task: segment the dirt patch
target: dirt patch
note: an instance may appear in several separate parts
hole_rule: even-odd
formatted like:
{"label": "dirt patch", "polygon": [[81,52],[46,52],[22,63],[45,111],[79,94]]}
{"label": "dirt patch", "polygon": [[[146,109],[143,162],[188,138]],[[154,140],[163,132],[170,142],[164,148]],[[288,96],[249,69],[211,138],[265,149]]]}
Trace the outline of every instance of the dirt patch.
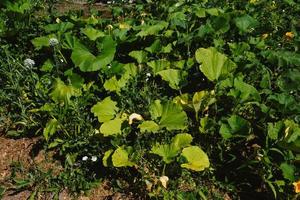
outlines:
{"label": "dirt patch", "polygon": [[32,158],[30,157],[30,153],[34,144],[38,141],[38,138],[29,139],[25,138],[16,140],[3,137],[0,137],[0,182],[6,180],[4,179],[10,175],[10,165],[14,162],[21,162],[25,164],[25,167],[29,167],[33,162]]}

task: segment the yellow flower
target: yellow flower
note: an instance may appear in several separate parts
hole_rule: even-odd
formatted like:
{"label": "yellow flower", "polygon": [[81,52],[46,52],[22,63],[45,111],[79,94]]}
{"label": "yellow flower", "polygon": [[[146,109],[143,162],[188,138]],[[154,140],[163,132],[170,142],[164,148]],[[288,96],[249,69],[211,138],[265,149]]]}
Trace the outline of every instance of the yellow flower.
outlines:
{"label": "yellow flower", "polygon": [[286,31],[285,36],[291,39],[294,38],[294,33],[292,32],[287,32]]}
{"label": "yellow flower", "polygon": [[300,180],[297,182],[295,182],[293,183],[294,187],[296,193],[300,193]]}

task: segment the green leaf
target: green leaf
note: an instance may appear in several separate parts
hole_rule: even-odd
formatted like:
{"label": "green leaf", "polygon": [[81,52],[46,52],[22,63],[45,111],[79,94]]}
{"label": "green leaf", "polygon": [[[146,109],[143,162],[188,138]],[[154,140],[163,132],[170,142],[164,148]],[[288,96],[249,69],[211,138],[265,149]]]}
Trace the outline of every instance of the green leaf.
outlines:
{"label": "green leaf", "polygon": [[151,53],[158,53],[161,49],[162,48],[161,43],[159,39],[155,40],[151,45],[151,46],[145,48],[145,50]]}
{"label": "green leaf", "polygon": [[164,59],[162,59],[153,61],[147,63],[148,66],[151,67],[152,70],[155,75],[159,73],[158,72],[162,71],[166,69],[169,69],[171,65],[171,64],[168,60]]}
{"label": "green leaf", "polygon": [[115,151],[112,156],[112,160],[113,166],[118,167],[130,167],[134,165],[134,163],[130,161],[129,160],[128,156],[129,156],[127,151],[121,147],[118,147]]}
{"label": "green leaf", "polygon": [[179,151],[183,148],[189,146],[193,139],[193,138],[190,134],[184,133],[180,134],[178,134],[174,137],[172,139],[171,148],[174,148],[174,150]]}
{"label": "green leaf", "polygon": [[159,119],[157,118],[161,117],[163,109],[162,104],[161,106],[161,101],[159,100],[155,100],[150,106],[150,111],[149,109],[151,116],[151,118],[154,120]]}
{"label": "green leaf", "polygon": [[87,36],[90,40],[94,41],[98,38],[100,37],[104,37],[105,36],[105,32],[104,34],[103,32],[98,30],[91,27],[87,27],[81,30],[81,32]]}
{"label": "green leaf", "polygon": [[204,169],[209,167],[210,163],[207,155],[200,147],[196,146],[190,146],[192,147],[187,147],[182,150],[182,152],[181,156],[182,156],[186,159],[187,163],[181,164],[181,167],[189,169],[196,171],[203,171]]}
{"label": "green leaf", "polygon": [[103,158],[102,159],[103,166],[108,167],[108,162],[109,164],[108,159],[114,151],[115,150],[109,149],[111,150],[107,150],[104,154]]}
{"label": "green leaf", "polygon": [[50,36],[40,36],[42,37],[37,37],[31,40],[32,43],[37,50],[38,50],[45,46],[45,47],[49,47],[50,46],[49,41],[49,39],[52,37]]}
{"label": "green leaf", "polygon": [[280,132],[283,131],[284,125],[282,121],[278,121],[280,122],[272,123],[268,123],[268,137],[273,140],[277,140]]}
{"label": "green leaf", "polygon": [[114,135],[118,135],[121,134],[121,126],[124,120],[119,118],[114,119],[109,121],[104,122],[101,126],[100,129],[100,133],[102,133],[105,137]]}
{"label": "green leaf", "polygon": [[55,134],[53,133],[56,133],[57,130],[59,125],[58,121],[55,119],[51,119],[47,124],[45,128],[44,127],[43,135],[47,142],[51,136]]}
{"label": "green leaf", "polygon": [[233,96],[237,99],[239,99],[243,102],[250,101],[255,101],[260,102],[261,98],[260,95],[256,89],[256,88],[249,84],[245,83],[240,77],[234,79],[234,89],[232,90],[230,90],[229,95]]}
{"label": "green leaf", "polygon": [[105,81],[104,86],[105,90],[113,92],[116,91],[117,93],[120,92],[121,88],[119,84],[119,82],[116,77],[117,76],[113,76],[113,77]]}
{"label": "green leaf", "polygon": [[144,37],[151,35],[157,35],[159,32],[168,27],[169,24],[167,22],[163,21],[159,21],[155,22],[155,25],[145,25],[141,26],[142,28],[140,29],[142,29],[137,35],[137,36]]}
{"label": "green leaf", "polygon": [[178,70],[172,69],[168,69],[166,70],[160,71],[156,74],[159,74],[162,78],[164,80],[168,82],[170,87],[173,89],[179,90],[180,89],[179,84],[181,80],[181,78],[180,71]]}
{"label": "green leaf", "polygon": [[51,72],[53,68],[53,64],[51,60],[49,59],[47,59],[42,66],[40,70],[44,72]]}
{"label": "green leaf", "polygon": [[96,57],[91,53],[87,50],[82,48],[75,48],[72,53],[71,58],[74,64],[79,67],[81,71],[86,72],[96,71],[100,69],[105,67],[113,61],[116,50],[116,43],[112,38],[111,36],[105,36],[101,44],[102,45],[102,49],[101,54]]}
{"label": "green leaf", "polygon": [[142,50],[138,51],[132,51],[129,53],[129,57],[130,56],[135,59],[136,59],[136,60],[139,64],[147,62],[147,52]]}
{"label": "green leaf", "polygon": [[257,20],[250,16],[246,14],[246,15],[236,18],[235,21],[236,26],[238,27],[241,32],[248,32],[252,29],[256,27],[259,23]]}
{"label": "green leaf", "polygon": [[72,29],[74,26],[74,24],[70,22],[59,22],[61,23],[49,24],[45,26],[44,25],[44,30],[47,32],[53,32],[57,33],[58,32],[63,33],[67,31],[68,30]]}
{"label": "green leaf", "polygon": [[280,170],[281,168],[283,176],[286,180],[287,179],[291,181],[294,181],[295,179],[295,175],[294,177],[295,172],[295,168],[294,166],[287,163],[283,163],[280,166]]}
{"label": "green leaf", "polygon": [[159,129],[159,125],[157,124],[153,121],[144,121],[137,127],[140,128],[141,133],[149,132],[156,133]]}
{"label": "green leaf", "polygon": [[182,130],[186,129],[188,119],[186,113],[183,111],[181,106],[172,102],[169,101],[165,103],[164,102],[161,117],[160,122],[159,120],[159,124],[162,128],[166,127],[165,128],[170,131],[177,130]]}
{"label": "green leaf", "polygon": [[161,144],[157,144],[151,148],[151,153],[161,156],[164,162],[168,164],[171,163],[178,154],[178,153],[177,149],[172,148],[169,144],[159,145]]}
{"label": "green leaf", "polygon": [[201,110],[199,109],[203,109],[205,98],[208,94],[208,91],[199,91],[201,92],[196,92],[193,97],[192,101],[193,105],[194,108],[196,113],[197,113]]}
{"label": "green leaf", "polygon": [[200,65],[200,69],[207,78],[212,81],[218,80],[219,78],[227,75],[231,72],[236,68],[236,64],[229,59],[223,54],[219,53],[215,48],[211,47],[207,49],[201,48],[197,50],[195,55],[198,63],[203,63]]}
{"label": "green leaf", "polygon": [[70,100],[72,96],[78,96],[81,94],[80,90],[79,90],[75,88],[71,85],[65,85],[65,83],[58,78],[57,80],[56,78],[56,83],[51,93],[50,94],[51,98],[57,103],[59,103],[70,104],[71,100]]}
{"label": "green leaf", "polygon": [[110,99],[112,98],[110,97],[106,97],[103,101],[99,102],[91,108],[91,112],[97,117],[99,122],[106,122],[114,118],[115,114],[117,113],[119,109],[116,105],[118,104]]}
{"label": "green leaf", "polygon": [[220,128],[220,133],[224,139],[228,139],[234,136],[234,134],[244,135],[248,134],[248,122],[244,119],[243,118],[236,115],[232,115],[231,117],[227,119],[227,123],[222,123],[221,127]]}

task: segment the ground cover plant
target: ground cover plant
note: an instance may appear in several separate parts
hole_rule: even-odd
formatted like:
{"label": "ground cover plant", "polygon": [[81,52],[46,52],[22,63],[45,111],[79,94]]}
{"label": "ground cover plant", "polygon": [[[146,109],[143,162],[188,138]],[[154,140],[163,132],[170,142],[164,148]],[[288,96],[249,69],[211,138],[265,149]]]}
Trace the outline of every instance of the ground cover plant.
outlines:
{"label": "ground cover plant", "polygon": [[[29,188],[32,192],[31,199],[37,199],[39,193],[53,193],[52,198],[59,198],[59,193],[66,188],[75,196],[94,187],[107,178],[115,191],[128,192],[136,199],[298,199],[300,188],[299,162],[300,158],[300,98],[299,94],[300,76],[299,32],[300,26],[300,3],[292,0],[268,1],[263,0],[239,1],[198,1],[194,0],[166,1],[136,1],[132,4],[117,4],[107,5],[111,10],[111,16],[102,15],[90,5],[91,15],[86,17],[81,11],[62,14],[55,12],[55,1],[34,2],[29,0],[20,0],[16,2],[6,1],[1,2],[0,43],[1,48],[0,89],[0,128],[7,138],[39,137],[42,148],[53,153],[63,168],[57,175],[34,168],[27,177],[16,178],[14,172],[8,181],[12,181],[17,191]],[[11,188],[1,186],[0,195]],[[14,164],[16,172],[23,171]]]}

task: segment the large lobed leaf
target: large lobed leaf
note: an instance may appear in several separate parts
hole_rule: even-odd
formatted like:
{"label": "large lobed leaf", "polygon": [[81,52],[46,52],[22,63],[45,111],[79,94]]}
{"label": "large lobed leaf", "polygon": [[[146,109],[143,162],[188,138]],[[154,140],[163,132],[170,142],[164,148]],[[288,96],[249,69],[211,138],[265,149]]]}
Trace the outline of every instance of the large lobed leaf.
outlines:
{"label": "large lobed leaf", "polygon": [[195,55],[198,63],[203,63],[200,65],[200,69],[203,73],[209,80],[214,81],[218,80],[220,77],[228,75],[231,72],[236,68],[236,64],[223,54],[219,52],[218,52],[216,48],[211,47],[206,49],[205,48],[201,48],[197,50]]}

